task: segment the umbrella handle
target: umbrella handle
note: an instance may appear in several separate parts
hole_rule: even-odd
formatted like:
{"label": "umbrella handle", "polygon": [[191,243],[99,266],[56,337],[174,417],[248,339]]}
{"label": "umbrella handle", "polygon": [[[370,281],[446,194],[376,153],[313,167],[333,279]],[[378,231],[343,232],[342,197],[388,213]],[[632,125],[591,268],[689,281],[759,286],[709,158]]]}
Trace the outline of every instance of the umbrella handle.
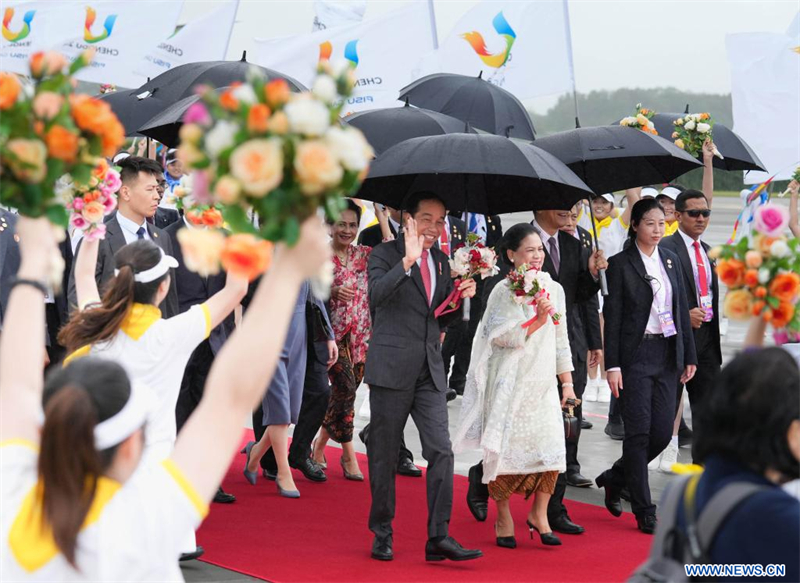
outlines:
{"label": "umbrella handle", "polygon": [[470,318],[471,298],[464,298],[462,304],[462,321],[466,322],[470,322]]}
{"label": "umbrella handle", "polygon": [[599,269],[599,275],[600,291],[603,296],[609,296],[606,274],[606,269]]}

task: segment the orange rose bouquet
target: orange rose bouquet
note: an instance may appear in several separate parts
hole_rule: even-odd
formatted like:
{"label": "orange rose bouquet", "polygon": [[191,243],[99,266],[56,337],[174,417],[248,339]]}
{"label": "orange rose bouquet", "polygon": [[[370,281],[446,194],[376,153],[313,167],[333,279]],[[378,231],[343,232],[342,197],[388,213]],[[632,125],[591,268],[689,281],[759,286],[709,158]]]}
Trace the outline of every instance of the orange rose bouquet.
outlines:
{"label": "orange rose bouquet", "polygon": [[[337,122],[343,102],[352,92],[354,77],[351,65],[335,66],[326,61],[321,64],[312,91],[292,94],[284,79],[266,81],[258,76],[220,91],[205,87],[199,89],[200,99],[186,111],[180,133],[179,157],[187,168],[193,170],[193,196],[197,204],[218,206],[230,230],[235,233],[249,234],[268,241],[293,244],[298,240],[301,222],[322,207],[330,218],[337,218],[342,209],[344,197],[354,195],[366,174],[374,152],[360,131],[352,127],[343,127]],[[235,255],[237,265],[241,265],[243,256],[257,248],[249,244]],[[253,255],[253,266],[267,266]]]}
{"label": "orange rose bouquet", "polygon": [[[88,227],[102,225],[102,216],[114,208],[105,196],[112,197],[113,175],[105,182],[108,168],[103,157],[113,156],[124,140],[124,129],[107,104],[86,95],[75,95],[71,75],[91,62],[93,51],[86,51],[69,65],[64,55],[56,52],[37,52],[30,58],[30,75],[33,86],[25,86],[15,74],[0,72],[0,203],[16,208],[23,215],[34,217],[47,216],[56,226],[67,227],[69,220],[69,211],[80,214]],[[81,198],[80,211],[70,206],[75,189],[64,188],[56,189],[59,179],[79,186],[79,190],[88,194],[98,192],[98,200]]]}
{"label": "orange rose bouquet", "polygon": [[655,114],[655,111],[645,108],[643,108],[641,103],[636,105],[636,112],[634,116],[629,116],[622,119],[619,123],[620,125],[637,129],[653,135],[658,135],[654,125],[651,119]]}
{"label": "orange rose bouquet", "polygon": [[716,270],[721,282],[729,288],[723,306],[724,314],[731,319],[743,320],[752,317],[761,317],[772,325],[777,344],[800,341],[800,242],[797,238],[789,240],[784,233],[788,224],[788,213],[784,207],[768,203],[758,209],[754,218],[754,236],[744,238],[737,243],[720,246],[711,250],[710,257],[717,260]]}

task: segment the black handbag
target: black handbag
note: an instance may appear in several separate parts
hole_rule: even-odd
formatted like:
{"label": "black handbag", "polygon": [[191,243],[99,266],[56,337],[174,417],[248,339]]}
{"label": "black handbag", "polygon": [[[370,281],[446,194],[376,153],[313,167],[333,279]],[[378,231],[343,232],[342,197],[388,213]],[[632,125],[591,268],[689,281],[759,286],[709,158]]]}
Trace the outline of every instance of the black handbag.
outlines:
{"label": "black handbag", "polygon": [[581,399],[567,399],[566,403],[562,411],[565,436],[567,443],[574,443],[578,440],[580,429],[580,421],[574,413],[574,408],[581,404]]}

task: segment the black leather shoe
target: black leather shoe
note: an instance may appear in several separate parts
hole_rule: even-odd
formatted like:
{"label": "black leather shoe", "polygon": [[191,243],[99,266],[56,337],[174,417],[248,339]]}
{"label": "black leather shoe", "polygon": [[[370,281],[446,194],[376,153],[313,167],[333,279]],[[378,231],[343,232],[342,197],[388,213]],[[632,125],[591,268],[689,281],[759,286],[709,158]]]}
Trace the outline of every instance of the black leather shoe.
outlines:
{"label": "black leather shoe", "polygon": [[446,398],[447,402],[453,401],[457,398],[458,394],[454,389],[450,388],[448,388],[446,392]]}
{"label": "black leather shoe", "polygon": [[481,550],[475,550],[465,549],[454,539],[448,536],[440,540],[435,540],[429,539],[426,544],[425,551],[425,557],[426,561],[440,561],[444,560],[461,561],[476,559],[484,555]]}
{"label": "black leather shoe", "polygon": [[608,422],[604,430],[605,433],[614,440],[624,440],[624,427],[623,423],[616,423]]}
{"label": "black leather shoe", "polygon": [[566,479],[568,485],[575,487],[590,487],[593,481],[585,477],[579,472],[574,472],[572,473],[568,473]]}
{"label": "black leather shoe", "polygon": [[657,524],[657,520],[655,515],[644,515],[646,516],[637,517],[637,528],[642,532],[646,534],[654,534]]}
{"label": "black leather shoe", "polygon": [[693,437],[693,431],[687,426],[682,424],[680,428],[678,433],[679,447],[687,447],[692,445]]}
{"label": "black leather shoe", "polygon": [[414,464],[410,459],[404,458],[398,462],[397,473],[404,476],[413,477],[422,477],[422,470]]}
{"label": "black leather shoe", "polygon": [[361,441],[365,446],[367,445],[368,433],[368,429],[369,425],[366,425],[362,430],[358,432],[358,436]]}
{"label": "black leather shoe", "polygon": [[195,552],[183,553],[179,556],[179,561],[183,562],[186,561],[193,560],[197,559],[204,554],[204,550],[202,546],[197,546]]}
{"label": "black leather shoe", "polygon": [[477,521],[482,522],[487,519],[488,509],[488,493],[486,490],[486,486],[482,484],[482,465],[477,465],[470,468],[468,475],[469,485],[466,499],[469,510]]}
{"label": "black leather shoe", "polygon": [[581,423],[581,429],[586,429],[586,430],[594,428],[593,427],[593,423],[584,418],[582,418]]}
{"label": "black leather shoe", "polygon": [[373,541],[371,556],[373,559],[383,561],[389,561],[393,560],[392,537],[381,539],[376,536]]}
{"label": "black leather shoe", "polygon": [[277,479],[277,470],[262,468],[262,473],[263,477],[267,479],[272,481],[276,481]]}
{"label": "black leather shoe", "polygon": [[606,481],[605,474],[602,474],[595,479],[598,488],[605,488],[605,497],[604,502],[607,509],[614,517],[620,517],[623,511],[618,490],[614,488]]}
{"label": "black leather shoe", "polygon": [[584,527],[578,525],[572,521],[568,515],[562,513],[562,515],[552,520],[548,520],[553,531],[563,534],[574,535],[581,534],[585,531]]}
{"label": "black leather shoe", "polygon": [[220,486],[217,492],[214,497],[213,502],[216,503],[230,504],[236,501],[236,497],[230,493],[226,493]]}
{"label": "black leather shoe", "polygon": [[311,458],[305,458],[301,460],[297,460],[290,457],[289,462],[290,467],[299,470],[308,480],[316,482],[324,482],[328,479],[323,469]]}

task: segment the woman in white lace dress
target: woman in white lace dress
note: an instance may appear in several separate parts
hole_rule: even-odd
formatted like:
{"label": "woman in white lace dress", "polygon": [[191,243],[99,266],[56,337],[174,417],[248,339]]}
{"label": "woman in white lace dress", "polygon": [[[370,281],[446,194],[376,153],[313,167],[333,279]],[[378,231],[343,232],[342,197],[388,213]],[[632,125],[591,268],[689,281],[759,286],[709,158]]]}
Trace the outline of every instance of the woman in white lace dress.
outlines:
{"label": "woman in white lace dress", "polygon": [[[563,400],[575,397],[572,384],[572,358],[568,340],[564,290],[544,272],[540,275],[550,299],[540,299],[536,307],[516,303],[507,278],[497,284],[491,294],[474,340],[471,364],[464,393],[460,423],[454,442],[455,451],[479,448],[483,451],[483,480],[497,506],[496,538],[499,546],[515,548],[514,525],[509,506],[509,499],[514,492],[528,497],[536,494],[526,520],[532,536],[537,529],[544,544],[560,545],[561,541],[552,532],[547,519],[547,504],[554,490],[558,474],[566,470],[564,431],[556,378],[562,382]],[[514,268],[524,265],[541,270],[545,257],[543,243],[537,230],[529,224],[518,224],[508,230],[504,238],[501,256]],[[554,324],[549,314],[551,306],[561,315],[560,323]],[[535,322],[525,329],[521,325],[535,317]]]}

